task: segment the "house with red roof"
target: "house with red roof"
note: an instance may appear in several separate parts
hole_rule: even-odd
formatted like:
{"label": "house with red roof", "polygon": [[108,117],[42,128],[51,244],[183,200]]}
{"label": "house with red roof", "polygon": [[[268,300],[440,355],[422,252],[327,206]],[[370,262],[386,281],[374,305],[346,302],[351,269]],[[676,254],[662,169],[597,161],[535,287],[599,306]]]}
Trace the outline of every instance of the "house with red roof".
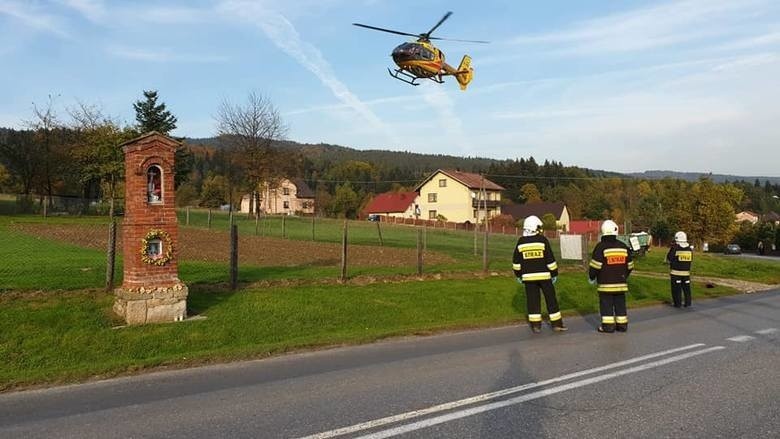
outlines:
{"label": "house with red roof", "polygon": [[379,194],[364,208],[363,213],[366,215],[378,215],[403,218],[415,218],[415,209],[417,206],[417,201],[418,196],[417,192],[412,191],[408,192],[390,192]]}

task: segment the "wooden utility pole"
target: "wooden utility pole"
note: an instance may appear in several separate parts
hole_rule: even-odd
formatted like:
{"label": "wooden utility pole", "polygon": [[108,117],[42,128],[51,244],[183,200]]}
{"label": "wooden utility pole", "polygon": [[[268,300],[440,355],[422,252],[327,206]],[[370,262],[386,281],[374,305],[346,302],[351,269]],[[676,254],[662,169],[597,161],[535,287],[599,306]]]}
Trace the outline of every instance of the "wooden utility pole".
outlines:
{"label": "wooden utility pole", "polygon": [[484,209],[484,222],[483,251],[483,273],[487,273],[488,269],[488,244],[489,222],[487,206],[487,198],[485,186],[484,176],[482,176],[481,180]]}

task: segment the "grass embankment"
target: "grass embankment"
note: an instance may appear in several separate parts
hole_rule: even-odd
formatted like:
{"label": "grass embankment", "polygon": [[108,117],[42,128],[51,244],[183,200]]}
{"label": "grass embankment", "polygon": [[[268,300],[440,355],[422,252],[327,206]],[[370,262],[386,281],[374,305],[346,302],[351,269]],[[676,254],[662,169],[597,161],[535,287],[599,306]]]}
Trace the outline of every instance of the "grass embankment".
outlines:
{"label": "grass embankment", "polygon": [[[485,279],[420,281],[363,285],[310,285],[243,290],[233,293],[195,286],[188,299],[191,312],[207,316],[206,320],[113,329],[118,323],[111,314],[112,295],[84,291],[49,293],[7,293],[0,296],[0,374],[0,389],[46,383],[72,382],[95,376],[111,376],[159,366],[195,364],[212,361],[253,358],[309,347],[368,342],[395,335],[426,333],[446,329],[480,327],[522,322],[525,314],[524,289],[508,277],[490,277]],[[597,312],[597,294],[581,274],[563,273],[557,285],[559,298],[565,315]],[[629,307],[656,302],[667,297],[668,282],[658,279],[632,278]],[[732,294],[733,290],[723,287],[707,289],[697,284],[694,297]]]}
{"label": "grass embankment", "polygon": [[[692,277],[701,276],[741,280],[771,284],[780,284],[780,257],[777,261],[745,258],[735,256],[712,253],[694,252],[692,267]],[[664,262],[668,248],[655,248],[636,262],[636,270],[659,273],[669,273],[669,266]]]}

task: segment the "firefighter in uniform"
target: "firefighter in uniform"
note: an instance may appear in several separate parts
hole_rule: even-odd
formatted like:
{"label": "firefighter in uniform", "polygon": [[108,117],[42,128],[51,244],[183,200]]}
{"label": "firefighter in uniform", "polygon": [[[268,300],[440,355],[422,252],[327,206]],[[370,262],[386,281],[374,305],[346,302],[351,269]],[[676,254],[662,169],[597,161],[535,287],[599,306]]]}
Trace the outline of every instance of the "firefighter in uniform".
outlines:
{"label": "firefighter in uniform", "polygon": [[[691,296],[690,273],[692,258],[692,250],[688,243],[686,234],[679,230],[674,236],[674,244],[670,249],[666,257],[666,261],[670,264],[671,291],[673,306],[678,308],[682,305],[686,307],[691,306]],[[684,303],[681,301],[684,293]]]}
{"label": "firefighter in uniform", "polygon": [[549,242],[541,233],[542,222],[537,216],[529,216],[523,222],[523,236],[519,238],[513,254],[513,270],[518,282],[524,284],[527,302],[528,320],[531,330],[535,333],[541,332],[542,321],[541,306],[541,292],[544,295],[551,327],[556,332],[566,331],[568,328],[564,325],[557,300],[554,285],[557,279],[558,267]]}
{"label": "firefighter in uniform", "polygon": [[630,252],[627,246],[617,239],[618,227],[613,220],[605,220],[601,227],[602,238],[594,249],[589,266],[589,280],[591,284],[597,283],[600,303],[601,324],[598,328],[599,332],[611,333],[615,331],[626,332],[628,323],[626,301],[626,294],[628,290],[627,279],[634,266]]}

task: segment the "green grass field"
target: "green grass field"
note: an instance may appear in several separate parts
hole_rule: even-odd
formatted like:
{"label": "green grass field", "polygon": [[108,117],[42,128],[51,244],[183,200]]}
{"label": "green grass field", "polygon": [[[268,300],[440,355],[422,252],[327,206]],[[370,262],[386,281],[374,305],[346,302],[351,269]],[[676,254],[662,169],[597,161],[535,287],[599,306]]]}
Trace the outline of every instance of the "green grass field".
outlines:
{"label": "green grass field", "polygon": [[[447,280],[420,282],[380,283],[361,286],[315,285],[240,290],[235,293],[194,286],[188,299],[191,312],[206,316],[206,320],[111,329],[119,324],[111,314],[111,294],[83,291],[36,294],[7,293],[0,298],[0,382],[0,390],[40,383],[61,383],[134,372],[146,368],[167,365],[188,365],[206,362],[260,357],[299,349],[347,343],[362,343],[396,335],[417,334],[456,328],[472,328],[524,322],[525,300],[523,288],[510,277],[490,277],[464,280]],[[557,284],[558,296],[565,315],[588,314],[597,311],[597,294],[580,273],[564,273]],[[632,278],[629,307],[657,302],[668,297],[668,284],[664,279]],[[726,287],[708,289],[696,284],[694,291],[695,298],[734,293]]]}

